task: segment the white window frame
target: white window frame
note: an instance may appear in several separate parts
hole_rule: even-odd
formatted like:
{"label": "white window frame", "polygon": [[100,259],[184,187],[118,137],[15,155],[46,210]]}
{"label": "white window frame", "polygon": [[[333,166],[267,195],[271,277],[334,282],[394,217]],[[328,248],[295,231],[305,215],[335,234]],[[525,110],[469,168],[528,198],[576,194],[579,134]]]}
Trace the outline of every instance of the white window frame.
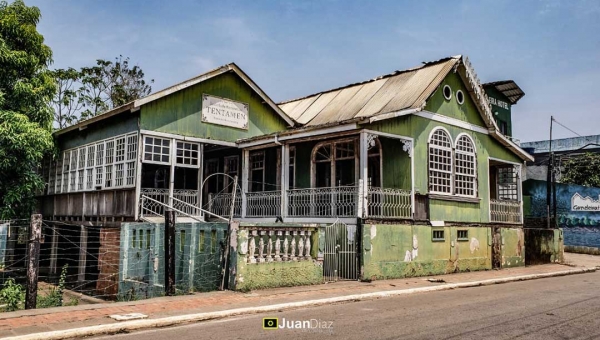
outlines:
{"label": "white window frame", "polygon": [[[435,127],[431,132],[428,139],[428,150],[427,154],[428,170],[428,191],[431,193],[452,196],[454,192],[454,158],[453,141],[450,132],[446,129],[442,127]],[[431,150],[433,149],[449,152],[450,156],[450,163],[449,161],[450,171],[446,170],[432,169],[431,158]],[[432,184],[432,172],[439,172],[449,174],[449,191],[439,191],[433,189],[434,184]],[[449,141],[450,147],[435,145],[437,144],[432,144],[434,134],[438,131],[443,131],[446,135]],[[439,164],[445,164],[444,162]],[[438,183],[437,186],[441,186]]]}
{"label": "white window frame", "polygon": [[[198,169],[200,167],[201,147],[200,143],[191,142],[182,140],[175,140],[175,159],[174,159],[176,167],[181,167]],[[185,162],[186,159],[194,160],[193,153],[196,152],[196,164],[187,164],[178,162],[178,158],[182,158]],[[191,149],[186,151],[185,146],[187,144],[191,146],[197,146],[195,151]],[[185,156],[185,154],[179,155],[179,150],[183,153],[189,151],[192,155],[189,157]],[[183,148],[178,147],[180,143]]]}
{"label": "white window frame", "polygon": [[[454,146],[453,182],[454,192],[456,196],[467,197],[478,197],[478,190],[477,186],[478,182],[477,151],[474,140],[468,134],[464,133],[460,133],[457,137]],[[457,176],[462,176],[471,178],[473,186],[473,194],[470,195],[466,194],[461,194],[457,193],[458,189],[457,182]],[[458,159],[457,154],[464,155],[468,157],[472,157],[472,166],[473,174],[458,173],[458,169],[463,168],[457,165]],[[471,144],[473,151],[472,153],[467,151],[461,150],[459,147],[459,142],[462,138],[466,138]],[[463,190],[466,188],[462,188]]]}
{"label": "white window frame", "polygon": [[[177,146],[172,145],[172,139],[170,138],[159,137],[151,135],[143,135],[143,148],[141,151],[142,162],[150,164],[171,165],[171,158],[172,148]],[[154,150],[154,147],[161,147],[160,153],[157,153],[153,150],[148,152],[152,156],[150,160],[146,160],[146,153],[147,155],[146,148],[147,146],[151,146]],[[169,161],[157,161],[153,160],[153,155],[160,155],[161,157],[166,155],[168,160]],[[160,140],[161,142],[160,146],[154,144],[154,143],[150,144],[146,143],[149,141],[146,139],[152,139],[153,141]],[[163,141],[168,141],[167,152],[166,154],[162,153],[162,148],[164,148]]]}
{"label": "white window frame", "polygon": [[[55,194],[101,190],[106,189],[135,187],[135,179],[138,149],[138,132],[133,132],[90,143],[63,151],[59,160],[53,164],[54,171],[50,171],[48,175],[49,183],[54,183],[54,190],[49,189],[48,194]],[[122,185],[116,185],[116,168],[122,164],[123,170]],[[117,156],[117,146],[123,140],[123,156]],[[113,156],[107,155],[107,147],[108,143],[113,143]],[[107,170],[110,170],[111,186],[106,186],[106,178]]]}

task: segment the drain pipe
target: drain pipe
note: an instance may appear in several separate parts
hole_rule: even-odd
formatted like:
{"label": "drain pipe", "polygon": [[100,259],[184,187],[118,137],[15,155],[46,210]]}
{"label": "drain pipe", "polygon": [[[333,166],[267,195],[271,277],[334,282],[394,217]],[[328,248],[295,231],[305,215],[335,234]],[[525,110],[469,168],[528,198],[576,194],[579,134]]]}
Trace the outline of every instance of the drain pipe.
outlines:
{"label": "drain pipe", "polygon": [[274,142],[275,144],[280,146],[283,145],[278,139],[278,137],[277,133],[274,137]]}

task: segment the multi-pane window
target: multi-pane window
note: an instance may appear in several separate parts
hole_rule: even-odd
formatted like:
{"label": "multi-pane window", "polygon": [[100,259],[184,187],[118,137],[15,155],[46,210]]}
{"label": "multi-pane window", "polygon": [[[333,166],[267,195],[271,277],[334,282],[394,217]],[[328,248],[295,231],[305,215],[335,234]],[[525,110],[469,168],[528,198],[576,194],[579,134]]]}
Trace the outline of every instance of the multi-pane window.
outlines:
{"label": "multi-pane window", "polygon": [[447,132],[442,129],[437,129],[432,133],[429,143],[429,185],[430,191],[435,193],[452,194],[452,142]]}
{"label": "multi-pane window", "polygon": [[265,155],[264,151],[256,151],[249,154],[250,161],[250,187],[252,192],[264,191],[265,183],[265,171],[264,167],[265,159]]}
{"label": "multi-pane window", "polygon": [[455,152],[455,175],[454,182],[455,194],[463,196],[467,196],[476,197],[476,190],[477,172],[475,150],[473,143],[469,137],[465,135],[461,135],[457,140]]}
{"label": "multi-pane window", "polygon": [[97,188],[106,188],[128,186],[134,185],[137,148],[137,134],[130,135],[107,139],[80,147],[76,149],[66,150],[54,165],[48,175],[49,184],[52,186],[47,193],[64,193],[77,191],[90,190]]}
{"label": "multi-pane window", "polygon": [[231,177],[225,176],[225,183],[224,188],[225,186],[226,191],[231,192],[233,189],[233,178],[239,174],[239,158],[236,154],[235,156],[228,156],[224,158],[224,172]]}
{"label": "multi-pane window", "polygon": [[144,161],[150,162],[165,163],[170,163],[170,140],[162,138],[145,136],[144,141]]}
{"label": "multi-pane window", "polygon": [[50,164],[48,182],[48,194],[52,194],[55,192],[56,172],[56,164],[55,162],[51,162]]}
{"label": "multi-pane window", "polygon": [[518,172],[516,167],[512,166],[498,168],[497,174],[498,178],[497,182],[498,184],[498,198],[502,200],[511,200],[518,201]]}
{"label": "multi-pane window", "polygon": [[181,142],[177,141],[176,144],[176,164],[180,166],[193,167],[198,167],[199,163],[199,150],[200,146],[196,143],[186,142]]}

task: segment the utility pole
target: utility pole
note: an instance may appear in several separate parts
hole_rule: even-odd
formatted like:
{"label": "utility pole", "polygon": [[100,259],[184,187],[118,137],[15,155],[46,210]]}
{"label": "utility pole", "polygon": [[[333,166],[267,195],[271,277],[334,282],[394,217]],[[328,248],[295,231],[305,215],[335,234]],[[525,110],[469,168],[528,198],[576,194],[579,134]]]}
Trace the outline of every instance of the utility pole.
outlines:
{"label": "utility pole", "polygon": [[165,296],[171,296],[175,295],[175,231],[176,215],[174,210],[168,209],[165,212],[165,221],[164,244],[165,280],[164,284],[165,290]]}
{"label": "utility pole", "polygon": [[550,228],[551,222],[550,224],[551,212],[551,197],[553,177],[552,173],[553,171],[553,165],[552,142],[552,130],[554,118],[551,116],[550,128],[549,151],[548,156],[549,156],[548,160],[547,171],[547,228]]}
{"label": "utility pole", "polygon": [[42,216],[41,214],[35,214],[31,216],[28,243],[28,257],[27,280],[27,286],[25,302],[25,309],[35,309],[37,300],[38,277],[40,245],[41,232]]}

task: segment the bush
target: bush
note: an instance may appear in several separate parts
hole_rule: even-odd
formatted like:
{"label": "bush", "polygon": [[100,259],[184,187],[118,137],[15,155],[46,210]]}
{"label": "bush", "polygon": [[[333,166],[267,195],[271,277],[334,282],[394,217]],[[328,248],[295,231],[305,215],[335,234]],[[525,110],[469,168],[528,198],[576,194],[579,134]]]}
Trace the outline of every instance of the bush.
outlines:
{"label": "bush", "polygon": [[9,312],[18,310],[24,304],[25,296],[25,291],[21,285],[15,283],[14,279],[10,278],[5,282],[3,287],[0,291],[0,302],[5,305],[4,310]]}

